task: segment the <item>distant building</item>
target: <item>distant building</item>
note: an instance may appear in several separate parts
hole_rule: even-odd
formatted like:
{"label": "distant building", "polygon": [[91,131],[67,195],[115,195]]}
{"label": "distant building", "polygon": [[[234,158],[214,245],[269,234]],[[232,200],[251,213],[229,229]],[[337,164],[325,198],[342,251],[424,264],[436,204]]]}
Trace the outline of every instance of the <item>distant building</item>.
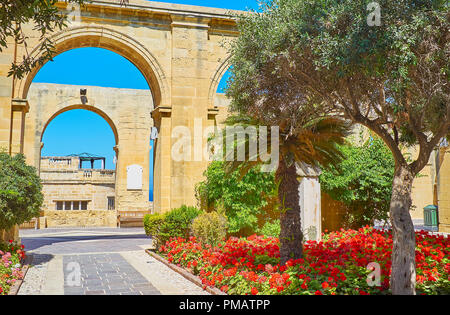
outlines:
{"label": "distant building", "polygon": [[[44,202],[43,209],[47,227],[58,226],[116,226],[115,191],[116,174],[114,170],[105,170],[105,158],[89,154],[83,153],[84,154],[61,157],[41,157],[40,175],[43,186]],[[103,161],[101,169],[94,169],[94,162],[97,160]],[[82,168],[84,164],[89,164],[90,168]]]}

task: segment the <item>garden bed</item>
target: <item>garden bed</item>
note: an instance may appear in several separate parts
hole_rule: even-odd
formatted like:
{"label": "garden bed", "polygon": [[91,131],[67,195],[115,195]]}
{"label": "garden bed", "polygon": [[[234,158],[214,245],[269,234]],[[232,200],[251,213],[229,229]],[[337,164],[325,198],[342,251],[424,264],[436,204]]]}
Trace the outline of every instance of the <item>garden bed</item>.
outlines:
{"label": "garden bed", "polygon": [[227,294],[213,287],[209,287],[202,284],[202,280],[197,276],[196,276],[189,271],[179,266],[173,264],[168,261],[163,257],[159,255],[153,251],[147,248],[146,253],[148,254],[154,258],[179,274],[196,285],[200,287],[209,293],[213,295],[225,295]]}
{"label": "garden bed", "polygon": [[16,295],[19,290],[29,266],[29,259],[26,257],[23,245],[20,245],[12,241],[7,244],[0,244],[0,295]]}
{"label": "garden bed", "polygon": [[[368,227],[361,229],[335,232],[325,235],[322,242],[307,241],[304,245],[304,259],[291,260],[284,266],[279,265],[279,239],[271,237],[253,236],[246,238],[231,238],[215,247],[200,244],[194,237],[187,240],[181,238],[173,239],[159,248],[158,254],[164,257],[171,264],[188,269],[199,278],[203,286],[216,288],[228,294],[244,295],[249,294],[286,295],[303,294],[307,295],[336,294],[390,294],[389,286],[391,263],[392,237],[389,231],[381,231]],[[417,232],[416,237],[417,294],[450,294],[450,238],[440,235],[433,235],[427,232]],[[370,262],[377,262],[381,266],[380,285],[369,286],[367,282],[369,272],[366,268]]]}

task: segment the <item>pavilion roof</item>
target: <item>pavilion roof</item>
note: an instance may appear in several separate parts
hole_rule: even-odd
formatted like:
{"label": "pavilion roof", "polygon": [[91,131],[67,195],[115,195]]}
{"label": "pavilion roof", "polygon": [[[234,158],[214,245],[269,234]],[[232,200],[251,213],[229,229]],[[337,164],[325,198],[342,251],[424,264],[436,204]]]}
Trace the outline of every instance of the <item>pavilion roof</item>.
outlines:
{"label": "pavilion roof", "polygon": [[69,157],[76,157],[80,158],[81,161],[85,161],[100,160],[105,160],[105,157],[104,157],[97,155],[84,152],[86,153],[83,153],[67,155]]}

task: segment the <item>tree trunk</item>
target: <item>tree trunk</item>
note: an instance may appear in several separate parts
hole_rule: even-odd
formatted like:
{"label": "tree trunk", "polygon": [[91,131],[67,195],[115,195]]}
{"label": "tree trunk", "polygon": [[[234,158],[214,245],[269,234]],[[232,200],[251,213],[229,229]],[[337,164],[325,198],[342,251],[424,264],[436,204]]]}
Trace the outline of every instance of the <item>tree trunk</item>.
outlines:
{"label": "tree trunk", "polygon": [[398,165],[395,170],[392,191],[392,195],[390,207],[390,217],[392,226],[393,242],[391,280],[391,290],[394,295],[415,295],[416,274],[415,255],[415,235],[413,223],[409,211],[412,204],[411,193],[414,175],[408,166],[402,165]]}
{"label": "tree trunk", "polygon": [[280,183],[279,185],[278,196],[282,209],[280,216],[281,233],[280,234],[280,252],[281,264],[285,264],[289,259],[298,259],[303,257],[303,250],[302,245],[303,237],[301,227],[300,215],[299,194],[298,190],[299,184],[297,177],[296,166],[294,162],[292,166],[287,167],[285,161],[281,160],[276,174],[276,178]]}

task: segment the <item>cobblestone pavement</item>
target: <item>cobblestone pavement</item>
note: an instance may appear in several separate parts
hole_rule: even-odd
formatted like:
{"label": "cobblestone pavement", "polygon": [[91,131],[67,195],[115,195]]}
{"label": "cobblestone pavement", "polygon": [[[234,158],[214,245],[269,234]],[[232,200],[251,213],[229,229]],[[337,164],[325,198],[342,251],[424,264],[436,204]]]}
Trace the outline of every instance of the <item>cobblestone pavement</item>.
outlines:
{"label": "cobblestone pavement", "polygon": [[[150,283],[118,253],[110,254],[72,255],[63,257],[63,266],[65,283],[64,290],[64,294],[75,295],[145,295],[158,295],[161,293]],[[78,268],[81,273],[80,284],[75,279],[71,279],[71,274],[76,273]]]}
{"label": "cobblestone pavement", "polygon": [[199,295],[207,293],[166,266],[145,253],[144,249],[149,247],[150,239],[144,234],[142,229],[65,229],[29,230],[21,231],[20,236],[28,254],[32,255],[33,259],[32,266],[28,271],[18,294],[22,295],[144,295],[177,294]]}

